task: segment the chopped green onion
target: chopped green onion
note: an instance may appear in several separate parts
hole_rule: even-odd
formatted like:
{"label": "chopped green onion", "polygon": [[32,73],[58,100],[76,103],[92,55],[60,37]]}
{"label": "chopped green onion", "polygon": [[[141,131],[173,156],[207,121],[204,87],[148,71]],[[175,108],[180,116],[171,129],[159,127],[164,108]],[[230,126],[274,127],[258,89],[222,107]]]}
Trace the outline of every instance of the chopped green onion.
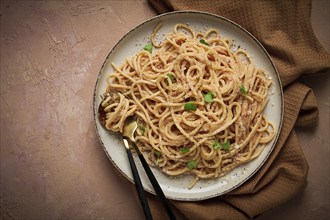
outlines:
{"label": "chopped green onion", "polygon": [[140,129],[142,133],[143,136],[145,132],[145,127],[144,126],[140,126]]}
{"label": "chopped green onion", "polygon": [[161,154],[161,152],[159,151],[154,151],[154,153],[155,157],[160,158]]}
{"label": "chopped green onion", "polygon": [[196,162],[193,160],[192,160],[188,162],[187,165],[188,169],[191,170],[196,168],[197,166]]}
{"label": "chopped green onion", "polygon": [[146,45],[145,45],[143,49],[149,52],[150,53],[152,53],[153,47],[153,45],[152,44],[148,44]]}
{"label": "chopped green onion", "polygon": [[228,140],[222,144],[222,148],[225,150],[228,150],[230,147],[230,142]]}
{"label": "chopped green onion", "polygon": [[168,73],[167,75],[168,77],[171,81],[172,82],[174,82],[174,77],[173,73]]}
{"label": "chopped green onion", "polygon": [[183,153],[187,153],[191,150],[189,148],[185,147],[181,148],[180,147],[180,152]]}
{"label": "chopped green onion", "polygon": [[209,45],[204,39],[200,39],[200,43],[201,43],[205,45],[209,46]]}
{"label": "chopped green onion", "polygon": [[196,105],[190,102],[186,102],[188,103],[185,103],[184,108],[185,111],[195,111],[197,109]]}
{"label": "chopped green onion", "polygon": [[220,148],[221,146],[218,140],[216,139],[215,139],[213,144],[213,148],[216,150]]}
{"label": "chopped green onion", "polygon": [[243,84],[240,88],[240,92],[244,95],[248,95],[248,92],[246,90],[244,85]]}
{"label": "chopped green onion", "polygon": [[204,100],[208,103],[212,103],[213,101],[213,93],[212,92],[208,92],[208,93],[204,95]]}

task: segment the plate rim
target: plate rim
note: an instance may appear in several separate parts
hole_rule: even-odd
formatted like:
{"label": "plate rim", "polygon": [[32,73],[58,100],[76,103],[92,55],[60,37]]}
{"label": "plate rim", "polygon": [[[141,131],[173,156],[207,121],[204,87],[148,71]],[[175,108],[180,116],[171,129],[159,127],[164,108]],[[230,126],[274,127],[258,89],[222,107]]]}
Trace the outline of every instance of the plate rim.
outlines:
{"label": "plate rim", "polygon": [[[93,112],[94,126],[96,130],[97,135],[102,147],[111,163],[115,168],[118,175],[118,172],[128,181],[133,184],[135,184],[133,180],[119,168],[117,164],[113,160],[106,148],[102,140],[97,124],[98,117],[97,112],[96,98],[97,94],[97,89],[102,73],[102,71],[108,60],[111,55],[118,45],[135,30],[140,27],[152,21],[160,18],[169,16],[177,14],[200,14],[217,18],[229,23],[235,26],[245,33],[259,46],[270,62],[271,66],[274,70],[278,84],[280,89],[279,94],[281,106],[280,109],[280,119],[276,134],[274,138],[274,141],[267,154],[260,164],[258,164],[257,168],[241,181],[230,188],[221,192],[222,193],[217,193],[207,196],[190,198],[186,198],[170,196],[166,195],[168,199],[180,201],[200,201],[205,200],[219,196],[224,195],[236,189],[242,185],[258,172],[268,159],[272,153],[278,142],[279,137],[282,130],[283,121],[284,113],[284,98],[283,87],[280,75],[269,53],[257,38],[239,24],[225,17],[215,14],[209,12],[193,10],[183,10],[179,11],[173,11],[160,14],[147,19],[141,22],[135,26],[123,35],[115,44],[111,49],[105,59],[99,71],[94,85],[93,100]],[[151,194],[156,195],[154,191],[150,190],[143,185],[144,190]]]}

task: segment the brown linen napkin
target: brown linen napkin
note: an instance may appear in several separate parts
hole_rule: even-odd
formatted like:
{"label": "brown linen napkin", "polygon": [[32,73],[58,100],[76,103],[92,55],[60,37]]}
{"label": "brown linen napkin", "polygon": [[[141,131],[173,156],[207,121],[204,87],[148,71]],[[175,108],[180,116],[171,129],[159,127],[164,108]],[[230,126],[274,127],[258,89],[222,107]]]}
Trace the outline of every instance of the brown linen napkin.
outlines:
{"label": "brown linen napkin", "polygon": [[[270,1],[262,0],[248,1],[216,0],[212,1],[204,0],[148,0],[159,13],[177,10],[193,10],[209,12],[229,18],[249,31],[260,41],[270,54],[279,72],[284,89],[284,117],[282,130],[277,144],[273,152],[267,161],[257,173],[240,187],[225,195],[203,201],[193,202],[171,201],[174,209],[180,219],[247,219],[255,217],[287,201],[303,190],[307,183],[308,165],[300,146],[293,125],[307,125],[314,124],[318,117],[318,110],[315,97],[311,89],[295,81],[301,74],[312,74],[330,67],[330,56],[322,47],[314,35],[310,22],[311,0],[285,1]],[[155,196],[150,195],[149,200],[154,219],[167,219]]]}

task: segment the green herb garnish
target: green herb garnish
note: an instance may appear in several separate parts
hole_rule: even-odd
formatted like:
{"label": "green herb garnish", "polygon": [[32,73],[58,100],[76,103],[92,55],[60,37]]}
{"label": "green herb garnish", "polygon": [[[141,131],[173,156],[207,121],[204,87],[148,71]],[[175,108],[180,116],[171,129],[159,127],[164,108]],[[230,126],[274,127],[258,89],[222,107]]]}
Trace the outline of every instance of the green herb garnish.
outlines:
{"label": "green herb garnish", "polygon": [[208,93],[204,95],[204,100],[208,103],[212,103],[213,101],[213,93],[212,92],[208,92]]}
{"label": "green herb garnish", "polygon": [[248,95],[248,92],[246,90],[244,85],[243,84],[240,88],[240,92],[244,95]]}
{"label": "green herb garnish", "polygon": [[230,142],[228,140],[222,144],[222,149],[227,150],[230,148]]}
{"label": "green herb garnish", "polygon": [[205,45],[209,46],[209,45],[204,39],[200,39],[200,41],[199,42]]}
{"label": "green herb garnish", "polygon": [[171,81],[172,82],[174,82],[174,77],[173,73],[168,73],[167,75],[168,77]]}
{"label": "green herb garnish", "polygon": [[196,168],[197,166],[196,162],[193,160],[192,160],[188,162],[187,165],[188,169],[191,170]]}
{"label": "green herb garnish", "polygon": [[213,148],[216,150],[220,148],[221,146],[218,140],[216,139],[215,139],[213,144]]}
{"label": "green herb garnish", "polygon": [[197,109],[196,105],[190,102],[186,102],[188,103],[185,103],[184,108],[185,111],[195,111]]}
{"label": "green herb garnish", "polygon": [[161,152],[156,150],[155,152],[154,150],[154,154],[156,158],[160,158],[161,154]]}
{"label": "green herb garnish", "polygon": [[145,130],[146,130],[144,126],[140,126],[140,130],[142,133],[143,136],[145,132]]}
{"label": "green herb garnish", "polygon": [[191,150],[189,148],[185,147],[181,148],[180,147],[180,152],[183,153],[187,153]]}
{"label": "green herb garnish", "polygon": [[152,44],[148,44],[146,45],[145,45],[143,49],[149,52],[150,53],[152,53],[153,47],[153,45]]}

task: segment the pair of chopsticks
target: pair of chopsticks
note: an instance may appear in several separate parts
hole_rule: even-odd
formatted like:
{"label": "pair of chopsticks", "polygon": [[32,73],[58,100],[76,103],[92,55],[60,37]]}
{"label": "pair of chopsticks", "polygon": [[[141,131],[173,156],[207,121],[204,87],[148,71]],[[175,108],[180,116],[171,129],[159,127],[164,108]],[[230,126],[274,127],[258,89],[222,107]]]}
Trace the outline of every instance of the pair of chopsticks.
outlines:
{"label": "pair of chopsticks", "polygon": [[[153,173],[142,154],[138,149],[135,143],[131,141],[138,154],[138,156],[149,179],[156,193],[170,220],[174,220],[176,219],[174,214],[167,199],[164,194],[158,182]],[[145,216],[147,220],[152,220],[152,217],[149,206],[143,186],[137,169],[131,152],[130,149],[127,149],[127,153],[131,168],[133,176],[135,182],[135,186],[139,196],[140,202],[142,206],[144,213]],[[129,140],[124,137],[124,142]]]}

